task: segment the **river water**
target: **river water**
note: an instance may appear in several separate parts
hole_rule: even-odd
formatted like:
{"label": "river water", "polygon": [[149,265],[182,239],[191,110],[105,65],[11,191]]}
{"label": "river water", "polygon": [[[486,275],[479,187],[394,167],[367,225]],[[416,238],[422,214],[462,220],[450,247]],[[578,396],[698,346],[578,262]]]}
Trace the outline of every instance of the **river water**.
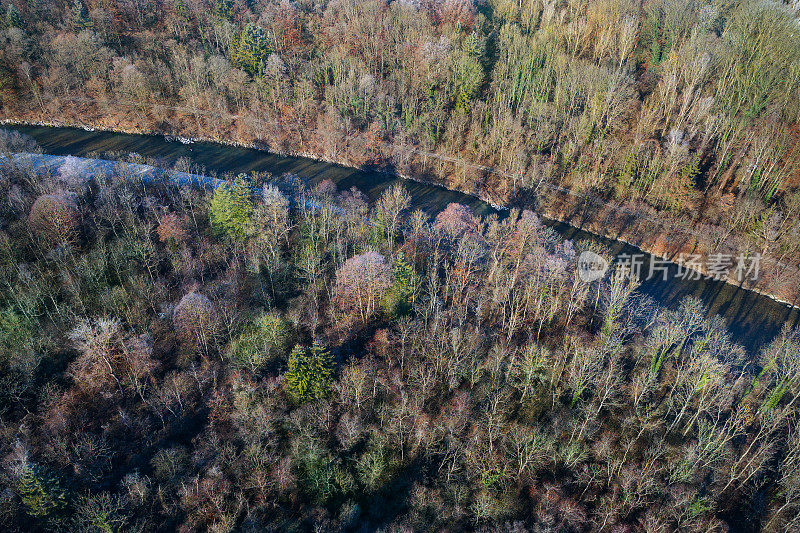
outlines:
{"label": "river water", "polygon": [[[380,172],[360,170],[305,158],[282,156],[258,150],[206,142],[183,143],[159,136],[90,131],[74,128],[34,126],[14,126],[9,128],[31,136],[38,142],[44,152],[49,154],[97,157],[108,151],[133,152],[171,164],[180,158],[187,158],[199,165],[217,173],[265,171],[278,175],[288,172],[299,176],[314,184],[326,179],[332,180],[341,190],[356,187],[373,200],[393,183],[403,182],[412,197],[413,207],[423,209],[433,215],[453,201],[467,205],[483,216],[496,211],[492,206],[474,197],[435,186],[422,184]],[[675,308],[685,296],[694,296],[702,300],[711,313],[719,314],[724,318],[734,339],[752,353],[772,339],[786,323],[796,327],[800,322],[800,314],[797,310],[766,297],[726,283],[704,278],[697,280],[676,278],[678,266],[670,263],[666,281],[660,274],[644,281],[639,290],[666,308]],[[564,238],[576,239],[590,238],[604,242],[614,254],[639,254],[638,249],[624,243],[596,237],[562,223],[551,224]],[[646,256],[642,272],[647,274],[650,256]]]}

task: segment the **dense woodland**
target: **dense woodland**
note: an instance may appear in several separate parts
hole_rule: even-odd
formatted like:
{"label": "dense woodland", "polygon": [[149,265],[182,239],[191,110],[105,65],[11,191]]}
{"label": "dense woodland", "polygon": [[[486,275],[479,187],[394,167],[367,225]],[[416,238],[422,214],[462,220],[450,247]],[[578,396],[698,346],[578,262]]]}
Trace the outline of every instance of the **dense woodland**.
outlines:
{"label": "dense woodland", "polygon": [[[328,182],[311,189],[292,176],[229,176],[231,185],[212,192],[139,184],[121,168],[87,183],[73,160],[51,175],[35,175],[29,168],[0,165],[0,530],[85,531],[439,530],[530,531],[800,531],[800,332],[786,330],[759,353],[749,355],[731,342],[722,323],[691,298],[670,312],[641,297],[623,268],[589,284],[577,277],[575,257],[585,249],[608,253],[593,242],[561,242],[530,210],[482,219],[456,203],[434,217],[411,209],[403,187],[393,187],[372,205],[357,190],[339,191]],[[795,8],[774,1],[612,0],[295,0],[0,0],[0,118],[52,121],[244,142],[432,179],[502,202],[546,202],[547,185],[558,185],[653,218],[697,226],[719,245],[729,241],[795,266],[800,262],[800,42]],[[2,132],[0,150],[36,151],[31,139]]]}
{"label": "dense woodland", "polygon": [[[637,284],[622,267],[589,284],[576,274],[576,255],[587,249],[607,254],[598,243],[562,241],[530,211],[478,218],[465,206],[453,203],[433,218],[409,207],[409,194],[395,184],[371,205],[358,190],[339,191],[328,181],[310,189],[293,176],[239,175],[214,191],[139,184],[122,166],[84,181],[79,161],[68,158],[57,172],[37,175],[25,166],[0,165],[0,529],[54,531],[380,531],[470,530],[519,532],[648,531],[795,531],[800,525],[800,332],[787,329],[757,355],[732,344],[721,319],[709,316],[697,300],[687,299],[674,311],[662,310],[636,293]],[[35,143],[16,133],[0,135],[8,151],[36,151]]]}
{"label": "dense woodland", "polygon": [[[418,177],[429,177],[503,203],[553,184],[621,205],[647,219],[673,220],[679,227],[700,223],[708,254],[737,236],[736,252],[761,252],[795,266],[800,262],[799,193],[800,44],[797,12],[777,1],[611,0],[283,0],[2,0],[3,20],[0,35],[0,117],[73,123],[256,143],[278,150],[309,153],[353,165],[377,165]],[[783,298],[793,299],[800,287],[792,287]]]}

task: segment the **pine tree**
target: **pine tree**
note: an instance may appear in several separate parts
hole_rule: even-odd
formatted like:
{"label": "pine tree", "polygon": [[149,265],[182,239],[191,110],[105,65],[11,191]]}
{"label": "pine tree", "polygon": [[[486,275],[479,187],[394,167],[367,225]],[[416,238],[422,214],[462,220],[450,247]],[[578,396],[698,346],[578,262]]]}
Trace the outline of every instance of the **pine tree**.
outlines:
{"label": "pine tree", "polygon": [[241,239],[246,237],[252,234],[252,220],[254,212],[254,202],[252,190],[248,179],[244,174],[240,174],[236,179],[233,191],[232,217],[233,225],[232,232],[234,237]]}
{"label": "pine tree", "polygon": [[284,386],[287,393],[293,401],[299,404],[309,402],[326,396],[328,392],[333,379],[334,363],[329,351],[315,342],[310,350],[299,345],[294,348],[288,360],[288,368],[285,374]]}
{"label": "pine tree", "polygon": [[695,154],[684,166],[680,171],[675,182],[672,197],[672,202],[670,207],[673,209],[679,209],[685,207],[691,200],[691,194],[696,185],[696,181],[700,173],[700,154]]}
{"label": "pine tree", "polygon": [[184,0],[177,0],[175,6],[176,17],[184,23],[190,22],[191,18],[191,13],[189,7]]}
{"label": "pine tree", "polygon": [[471,103],[471,99],[465,87],[461,86],[458,90],[456,101],[455,110],[458,112],[465,112],[469,111]]}
{"label": "pine tree", "polygon": [[238,67],[244,69],[250,76],[262,76],[266,60],[272,50],[270,43],[263,29],[255,24],[249,23],[241,33],[238,38],[234,38],[231,43],[231,61]]}
{"label": "pine tree", "polygon": [[8,7],[6,11],[5,19],[7,27],[12,27],[23,28],[23,21],[20,13],[17,9],[13,3],[9,3]]}
{"label": "pine tree", "polygon": [[464,51],[471,57],[480,59],[484,55],[484,50],[478,35],[474,30],[469,36],[465,39],[463,47]]}
{"label": "pine tree", "polygon": [[91,29],[93,27],[93,23],[90,18],[88,10],[82,2],[81,0],[75,0],[72,9],[72,14],[73,30],[77,33],[87,29]]}
{"label": "pine tree", "polygon": [[696,153],[684,167],[682,170],[682,180],[687,187],[694,187],[696,184],[696,180],[700,173],[700,154]]}
{"label": "pine tree", "polygon": [[232,21],[233,15],[233,0],[215,0],[213,8],[212,13],[215,19],[221,21]]}
{"label": "pine tree", "polygon": [[221,185],[215,190],[210,203],[209,211],[212,228],[220,235],[225,235],[236,240],[244,240],[252,234],[253,227],[252,220],[254,209],[253,197],[249,182],[245,175],[241,174],[235,180],[233,186],[226,184]]}
{"label": "pine tree", "polygon": [[637,164],[637,158],[638,156],[636,146],[629,150],[622,167],[616,177],[616,181],[614,185],[614,193],[616,197],[623,198],[630,194],[632,189],[638,186],[639,174],[639,170]]}
{"label": "pine tree", "polygon": [[402,315],[411,311],[417,289],[421,280],[410,262],[406,261],[402,252],[396,256],[392,269],[392,277],[393,281],[391,289],[382,303],[383,311],[390,315]]}
{"label": "pine tree", "polygon": [[209,212],[210,220],[212,228],[217,234],[222,235],[227,234],[228,229],[231,225],[231,207],[233,203],[233,192],[230,184],[223,184],[216,188],[210,201]]}
{"label": "pine tree", "polygon": [[31,464],[24,467],[18,482],[18,492],[29,516],[45,519],[56,519],[61,511],[65,510],[67,503],[66,492],[62,489],[58,480],[53,475],[49,474],[37,465]]}
{"label": "pine tree", "polygon": [[472,100],[476,97],[485,75],[482,64],[482,60],[485,55],[485,49],[476,33],[472,32],[465,40],[461,50],[455,55],[456,69],[456,94],[455,111],[460,112],[468,112],[471,107]]}

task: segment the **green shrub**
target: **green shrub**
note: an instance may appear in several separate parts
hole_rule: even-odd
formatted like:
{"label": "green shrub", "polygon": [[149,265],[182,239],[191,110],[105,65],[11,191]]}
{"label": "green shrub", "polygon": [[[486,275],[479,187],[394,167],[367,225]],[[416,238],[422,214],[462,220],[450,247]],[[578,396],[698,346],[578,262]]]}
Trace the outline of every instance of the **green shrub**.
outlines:
{"label": "green shrub", "polygon": [[381,489],[390,477],[393,465],[390,457],[387,457],[383,447],[379,444],[371,446],[361,455],[356,464],[356,470],[358,474],[359,481],[370,491],[377,491]]}
{"label": "green shrub", "polygon": [[354,492],[356,483],[353,474],[343,466],[340,459],[332,457],[328,451],[312,443],[310,446],[301,446],[297,462],[304,491],[311,498],[319,503],[324,504],[343,499]]}
{"label": "green shrub", "polygon": [[283,357],[289,349],[292,335],[290,327],[277,312],[269,312],[261,315],[245,328],[244,332],[229,344],[226,354],[232,361],[255,372],[270,362]]}
{"label": "green shrub", "polygon": [[[9,369],[16,371],[13,378],[9,373],[7,383],[16,382],[17,379],[21,379],[20,385],[29,381],[34,375],[46,351],[42,348],[49,339],[47,335],[38,335],[37,319],[16,311],[11,308],[0,310],[0,365],[8,365]],[[8,390],[2,390],[0,394],[8,393]],[[1,410],[7,406],[2,406]]]}
{"label": "green shrub", "polygon": [[11,358],[14,353],[20,350],[31,347],[32,343],[34,327],[35,325],[33,320],[9,308],[10,309],[0,310],[0,361]]}
{"label": "green shrub", "polygon": [[504,489],[509,479],[507,466],[500,467],[498,466],[484,466],[480,472],[480,480],[485,489],[492,491],[500,491]]}

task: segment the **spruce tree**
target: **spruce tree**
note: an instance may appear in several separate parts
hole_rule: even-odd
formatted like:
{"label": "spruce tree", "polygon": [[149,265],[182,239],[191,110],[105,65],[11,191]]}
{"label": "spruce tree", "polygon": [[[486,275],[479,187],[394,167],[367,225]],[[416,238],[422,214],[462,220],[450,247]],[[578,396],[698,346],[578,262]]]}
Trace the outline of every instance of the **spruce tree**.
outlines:
{"label": "spruce tree", "polygon": [[288,360],[288,368],[285,374],[284,386],[287,393],[294,402],[299,404],[309,402],[326,396],[333,379],[334,363],[329,351],[315,342],[310,350],[299,345],[294,348]]}
{"label": "spruce tree", "polygon": [[240,174],[235,180],[233,191],[232,218],[233,225],[231,231],[233,238],[242,239],[252,234],[252,221],[254,210],[254,202],[252,190],[248,179],[244,174]]}
{"label": "spruce tree", "polygon": [[67,502],[66,492],[62,489],[58,480],[53,475],[49,474],[37,465],[31,464],[24,467],[18,482],[18,492],[28,515],[37,518],[52,520],[57,519],[60,512],[66,508]]}
{"label": "spruce tree", "polygon": [[72,16],[73,30],[77,33],[87,29],[91,29],[93,27],[93,23],[90,18],[88,10],[81,0],[75,0],[72,9]]}
{"label": "spruce tree", "polygon": [[215,19],[221,21],[231,21],[233,16],[233,0],[215,0],[214,7],[213,5],[212,13]]}
{"label": "spruce tree", "polygon": [[210,202],[209,212],[212,228],[218,235],[225,235],[235,240],[244,240],[252,234],[252,220],[254,209],[253,195],[246,175],[240,174],[235,180],[233,186],[226,183],[216,188]]}
{"label": "spruce tree", "polygon": [[233,39],[231,45],[231,60],[238,67],[246,71],[250,76],[262,76],[266,60],[271,51],[271,47],[268,39],[263,29],[255,24],[249,23],[238,37]]}
{"label": "spruce tree", "polygon": [[387,315],[401,315],[409,313],[412,309],[416,292],[420,282],[420,279],[414,268],[413,264],[405,260],[404,254],[401,252],[396,257],[392,266],[392,278],[393,282],[390,291],[382,302],[382,308]]}
{"label": "spruce tree", "polygon": [[6,26],[10,28],[12,27],[23,28],[23,21],[20,13],[17,9],[13,3],[9,3],[8,7],[6,11],[5,18]]}
{"label": "spruce tree", "polygon": [[218,235],[226,235],[231,224],[231,206],[233,202],[233,193],[230,184],[223,184],[215,189],[210,202],[209,211],[210,220],[212,228]]}

